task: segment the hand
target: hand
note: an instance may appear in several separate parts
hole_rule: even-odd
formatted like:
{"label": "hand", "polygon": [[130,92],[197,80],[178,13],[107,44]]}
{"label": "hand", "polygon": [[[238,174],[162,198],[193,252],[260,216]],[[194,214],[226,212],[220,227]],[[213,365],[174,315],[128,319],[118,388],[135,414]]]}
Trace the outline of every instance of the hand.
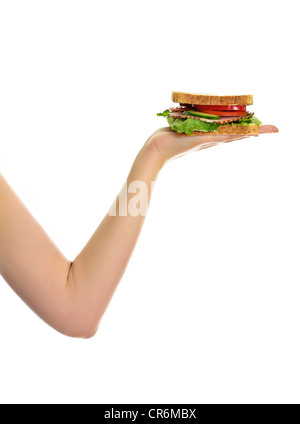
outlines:
{"label": "hand", "polygon": [[[151,137],[147,141],[146,145],[151,147],[158,152],[162,163],[163,164],[170,160],[181,156],[187,153],[215,146],[221,144],[243,139],[250,137],[251,136],[231,135],[212,135],[210,134],[198,136],[188,136],[184,137],[179,135],[169,127],[165,127],[160,129],[153,133]],[[278,130],[275,126],[269,125],[264,125],[259,128],[259,134],[278,132]]]}

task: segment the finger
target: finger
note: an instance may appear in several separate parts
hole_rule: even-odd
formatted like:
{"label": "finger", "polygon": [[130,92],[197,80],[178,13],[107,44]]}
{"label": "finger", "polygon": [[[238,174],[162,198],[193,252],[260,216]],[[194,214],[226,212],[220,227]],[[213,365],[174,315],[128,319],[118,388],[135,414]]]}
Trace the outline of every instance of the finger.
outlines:
{"label": "finger", "polygon": [[[250,137],[251,135],[250,135],[248,136],[241,136],[237,138],[233,139],[226,140],[224,143],[229,143],[234,141],[243,140]],[[252,135],[252,136],[258,136],[256,135]]]}
{"label": "finger", "polygon": [[259,134],[272,133],[278,133],[279,131],[277,127],[272,125],[264,125],[259,127]]}
{"label": "finger", "polygon": [[[218,141],[224,142],[225,137],[226,138],[226,142],[230,142],[236,140],[243,139],[238,135],[225,135],[227,136],[221,135],[213,135],[213,136],[217,142]],[[259,134],[272,133],[278,133],[279,131],[277,127],[273,125],[263,125],[259,127]],[[158,129],[154,134],[158,132],[171,133],[180,137],[180,135],[169,127],[165,127]],[[191,136],[194,138],[203,137],[203,135],[199,136],[195,135]],[[245,138],[247,137],[242,137]]]}
{"label": "finger", "polygon": [[200,146],[199,147],[201,148],[206,147],[210,147],[221,144],[244,139],[249,137],[250,136],[232,135],[203,135],[201,136],[193,136],[189,138],[185,144],[185,146],[189,146],[191,148]]}
{"label": "finger", "polygon": [[196,152],[200,150],[202,150],[213,147],[219,144],[220,143],[205,143],[207,144],[202,144],[198,145],[193,148],[175,156],[168,160],[171,161],[187,155],[188,154]]}

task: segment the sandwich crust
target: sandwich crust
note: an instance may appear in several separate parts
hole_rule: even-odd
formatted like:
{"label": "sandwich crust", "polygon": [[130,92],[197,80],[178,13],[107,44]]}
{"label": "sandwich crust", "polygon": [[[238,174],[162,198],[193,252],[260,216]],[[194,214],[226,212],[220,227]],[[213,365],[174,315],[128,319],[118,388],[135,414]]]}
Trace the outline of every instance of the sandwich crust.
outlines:
{"label": "sandwich crust", "polygon": [[242,105],[247,106],[253,104],[253,95],[225,96],[219,96],[204,94],[196,94],[181,92],[172,92],[172,101],[176,103],[180,103],[202,105]]}
{"label": "sandwich crust", "polygon": [[[194,136],[211,135],[221,135],[225,134],[232,135],[258,135],[259,133],[259,126],[255,124],[252,124],[248,126],[240,126],[224,125],[219,127],[217,131],[219,132],[215,132],[194,131],[192,135]],[[190,136],[189,134],[183,133],[177,133],[181,136]]]}

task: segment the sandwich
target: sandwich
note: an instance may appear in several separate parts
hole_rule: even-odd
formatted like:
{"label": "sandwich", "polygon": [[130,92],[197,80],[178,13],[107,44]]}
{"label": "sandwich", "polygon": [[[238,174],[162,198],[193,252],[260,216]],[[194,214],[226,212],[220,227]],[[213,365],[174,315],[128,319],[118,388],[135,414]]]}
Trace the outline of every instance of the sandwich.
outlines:
{"label": "sandwich", "polygon": [[262,122],[254,116],[254,112],[247,111],[247,107],[253,104],[253,95],[220,96],[204,94],[194,94],[182,92],[172,92],[172,101],[179,104],[174,107],[169,108],[162,113],[158,113],[157,116],[162,116],[166,118],[171,129],[182,135],[187,136],[195,136],[208,134],[257,135]]}

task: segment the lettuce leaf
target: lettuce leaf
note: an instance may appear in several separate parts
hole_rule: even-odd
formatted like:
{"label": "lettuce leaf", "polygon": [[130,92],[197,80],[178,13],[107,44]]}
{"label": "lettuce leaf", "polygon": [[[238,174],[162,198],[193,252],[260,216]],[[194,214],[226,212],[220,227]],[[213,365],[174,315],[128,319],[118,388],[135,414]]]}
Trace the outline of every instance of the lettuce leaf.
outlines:
{"label": "lettuce leaf", "polygon": [[157,116],[161,116],[165,117],[169,115],[170,111],[168,108],[167,110],[166,110],[162,113],[157,113]]}
{"label": "lettuce leaf", "polygon": [[219,126],[218,124],[214,123],[208,123],[201,121],[189,118],[187,119],[176,119],[172,117],[166,116],[167,120],[169,124],[172,129],[177,131],[180,133],[186,133],[190,135],[192,135],[194,130],[195,131],[216,132],[216,131]]}
{"label": "lettuce leaf", "polygon": [[243,119],[239,121],[231,123],[232,126],[240,126],[238,125],[244,126],[248,126],[252,124],[255,124],[261,127],[262,123],[257,117],[253,116],[252,118],[248,119]]}

